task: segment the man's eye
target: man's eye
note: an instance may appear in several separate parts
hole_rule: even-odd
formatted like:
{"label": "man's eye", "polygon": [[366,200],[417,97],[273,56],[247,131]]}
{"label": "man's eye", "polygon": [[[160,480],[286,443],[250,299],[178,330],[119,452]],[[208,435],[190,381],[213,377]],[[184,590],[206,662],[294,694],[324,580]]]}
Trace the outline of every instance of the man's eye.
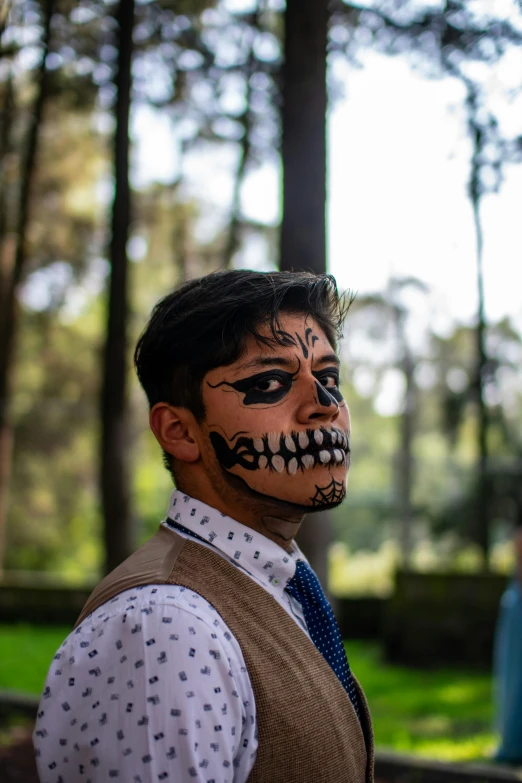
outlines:
{"label": "man's eye", "polygon": [[327,375],[323,375],[320,379],[321,384],[326,388],[337,388],[338,384],[338,377],[335,375],[329,374]]}
{"label": "man's eye", "polygon": [[285,386],[280,379],[276,378],[266,378],[258,380],[252,388],[258,391],[267,392],[272,392],[277,391]]}

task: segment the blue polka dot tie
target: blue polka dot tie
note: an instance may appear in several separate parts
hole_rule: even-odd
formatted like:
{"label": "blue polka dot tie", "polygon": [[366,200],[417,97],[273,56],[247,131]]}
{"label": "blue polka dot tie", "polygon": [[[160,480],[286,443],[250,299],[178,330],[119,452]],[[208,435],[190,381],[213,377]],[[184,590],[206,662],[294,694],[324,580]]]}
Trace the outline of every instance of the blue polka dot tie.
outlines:
{"label": "blue polka dot tie", "polygon": [[311,639],[319,651],[335,673],[348,695],[360,721],[359,708],[354,680],[347,658],[338,625],[330,605],[315,573],[305,561],[298,560],[295,574],[287,584],[286,591],[300,603]]}

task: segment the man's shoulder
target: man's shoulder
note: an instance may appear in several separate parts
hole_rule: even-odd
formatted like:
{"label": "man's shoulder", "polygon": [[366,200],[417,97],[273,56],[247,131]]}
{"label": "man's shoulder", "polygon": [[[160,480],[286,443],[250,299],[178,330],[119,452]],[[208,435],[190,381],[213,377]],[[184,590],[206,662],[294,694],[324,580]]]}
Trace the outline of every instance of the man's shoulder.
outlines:
{"label": "man's shoulder", "polygon": [[206,638],[209,642],[220,644],[228,658],[232,652],[236,658],[239,650],[238,642],[219,613],[203,596],[181,585],[153,584],[129,589],[120,593],[99,607],[70,633],[63,646],[85,648],[87,643],[98,639],[98,647],[102,648],[113,643],[114,637],[132,639],[136,643],[145,645],[150,639],[172,641],[181,632]]}
{"label": "man's shoulder", "polygon": [[96,631],[112,621],[117,619],[126,623],[128,618],[135,616],[157,617],[161,620],[168,616],[169,611],[178,610],[177,615],[181,620],[184,615],[195,616],[206,622],[214,623],[220,617],[213,606],[201,595],[181,585],[173,584],[147,584],[127,589],[121,592],[101,605],[83,620],[74,633],[78,631]]}

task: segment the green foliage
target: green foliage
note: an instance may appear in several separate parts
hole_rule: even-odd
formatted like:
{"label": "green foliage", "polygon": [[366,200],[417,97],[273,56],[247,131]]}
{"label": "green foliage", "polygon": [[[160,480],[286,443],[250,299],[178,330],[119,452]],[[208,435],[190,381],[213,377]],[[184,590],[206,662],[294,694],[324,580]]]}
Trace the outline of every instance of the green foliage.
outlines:
{"label": "green foliage", "polygon": [[[105,221],[104,211],[96,192],[97,183],[103,175],[108,162],[106,138],[95,130],[92,111],[70,111],[61,96],[48,102],[45,123],[41,130],[41,141],[38,166],[32,195],[34,202],[28,246],[30,273],[56,263],[66,263],[74,280],[80,281],[89,270],[88,265],[92,260],[93,240]],[[59,299],[50,302],[47,309],[51,309],[61,303]],[[64,294],[59,288],[55,295]]]}
{"label": "green foliage", "polygon": [[[457,325],[451,333],[443,336],[428,331],[415,356],[415,435],[412,448],[413,474],[411,497],[413,519],[412,544],[430,537],[454,534],[465,544],[475,539],[476,503],[476,431],[477,421],[473,377],[475,358],[475,335],[472,327]],[[346,501],[332,516],[336,538],[346,543],[352,551],[359,549],[376,550],[399,530],[398,500],[399,438],[404,399],[399,397],[394,410],[379,412],[379,401],[391,372],[404,383],[400,344],[386,313],[390,306],[382,295],[357,299],[347,319],[348,338],[344,350],[345,368],[344,395],[349,404],[352,418],[352,464]],[[490,419],[488,473],[490,509],[493,531],[491,544],[507,538],[518,511],[522,458],[522,449],[519,436],[520,408],[522,400],[519,371],[522,349],[521,337],[509,321],[503,320],[488,327],[490,366],[486,394]],[[458,397],[459,404],[448,410]]]}
{"label": "green foliage", "polygon": [[16,430],[6,564],[7,568],[47,570],[56,571],[68,569],[67,563],[72,559],[76,561],[76,572],[97,570],[99,553],[95,485],[97,416],[96,406],[97,380],[96,366],[97,354],[88,323],[97,320],[92,311],[79,326],[51,319],[47,313],[27,313],[20,350],[17,393],[15,397]]}
{"label": "green foliage", "polygon": [[[136,466],[135,479],[135,488],[136,508],[140,521],[140,529],[138,533],[139,544],[155,533],[158,527],[159,522],[165,517],[170,493],[173,488],[171,476],[163,466],[161,451],[152,433],[147,429],[141,434],[138,451],[142,457]],[[142,410],[142,414],[145,418],[146,413]]]}
{"label": "green foliage", "polygon": [[352,553],[345,544],[339,541],[332,546],[329,551],[328,586],[333,595],[339,596],[358,595],[375,595],[384,597],[390,595],[393,589],[394,576],[400,557],[399,549],[395,541],[389,540],[382,543],[378,550],[361,549]]}
{"label": "green foliage", "polygon": [[[328,569],[329,589],[334,596],[349,596],[372,595],[387,597],[393,593],[396,571],[401,561],[401,553],[399,543],[394,539],[385,540],[378,548],[360,548],[351,550],[343,541],[338,541],[330,547]],[[427,537],[418,540],[411,551],[410,568],[414,571],[426,573],[479,573],[483,567],[480,552],[476,545],[463,543],[453,534],[433,540]],[[515,555],[511,541],[496,541],[492,548],[489,565],[492,572],[506,576],[510,575],[515,567]]]}

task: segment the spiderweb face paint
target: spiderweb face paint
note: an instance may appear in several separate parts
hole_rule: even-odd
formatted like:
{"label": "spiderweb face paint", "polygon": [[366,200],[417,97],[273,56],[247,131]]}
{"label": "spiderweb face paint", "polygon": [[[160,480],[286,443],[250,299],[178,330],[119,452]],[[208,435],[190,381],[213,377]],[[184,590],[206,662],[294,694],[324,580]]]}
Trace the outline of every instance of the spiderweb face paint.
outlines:
{"label": "spiderweb face paint", "polygon": [[253,340],[247,343],[245,352],[238,361],[229,366],[210,371],[203,380],[203,396],[206,412],[206,428],[212,451],[223,472],[237,485],[238,480],[255,493],[315,510],[334,507],[344,499],[350,457],[349,434],[350,428],[349,413],[339,388],[339,363],[324,333],[310,317],[288,314],[281,318],[280,345],[261,346]]}

